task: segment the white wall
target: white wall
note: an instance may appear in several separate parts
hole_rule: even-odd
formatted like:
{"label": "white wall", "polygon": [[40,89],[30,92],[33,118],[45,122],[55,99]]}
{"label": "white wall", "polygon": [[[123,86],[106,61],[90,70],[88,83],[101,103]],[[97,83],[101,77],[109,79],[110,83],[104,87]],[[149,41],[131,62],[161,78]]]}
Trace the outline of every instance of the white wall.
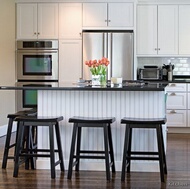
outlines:
{"label": "white wall", "polygon": [[[15,81],[15,0],[0,0],[0,85],[13,85]],[[13,113],[15,110],[15,92],[13,91],[2,91],[1,89],[0,94],[0,135],[1,137],[3,126],[8,123],[7,122],[7,118],[6,117],[8,113]]]}

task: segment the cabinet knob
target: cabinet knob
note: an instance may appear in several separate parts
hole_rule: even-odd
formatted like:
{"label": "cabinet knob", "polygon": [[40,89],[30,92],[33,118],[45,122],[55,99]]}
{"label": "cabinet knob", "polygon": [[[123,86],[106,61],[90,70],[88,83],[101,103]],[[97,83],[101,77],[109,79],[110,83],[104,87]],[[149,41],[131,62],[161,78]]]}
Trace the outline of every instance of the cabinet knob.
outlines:
{"label": "cabinet knob", "polygon": [[171,110],[170,113],[175,114],[177,112],[175,110]]}
{"label": "cabinet knob", "polygon": [[154,49],[157,50],[157,48]]}
{"label": "cabinet knob", "polygon": [[38,35],[40,35],[40,32],[38,32]]}
{"label": "cabinet knob", "polygon": [[160,50],[160,48],[157,49]]}
{"label": "cabinet knob", "polygon": [[108,20],[108,22],[111,22],[111,20]]}
{"label": "cabinet knob", "polygon": [[108,20],[105,20],[105,22],[108,22]]}
{"label": "cabinet knob", "polygon": [[82,34],[80,31],[79,35],[81,36]]}
{"label": "cabinet knob", "polygon": [[35,35],[38,33],[34,32],[34,36]]}

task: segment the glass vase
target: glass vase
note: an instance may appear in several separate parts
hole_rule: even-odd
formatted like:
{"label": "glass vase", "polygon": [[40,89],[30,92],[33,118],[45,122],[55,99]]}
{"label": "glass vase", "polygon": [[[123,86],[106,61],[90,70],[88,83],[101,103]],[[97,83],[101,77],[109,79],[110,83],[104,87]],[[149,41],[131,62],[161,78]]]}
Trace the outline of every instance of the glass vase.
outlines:
{"label": "glass vase", "polygon": [[102,75],[100,75],[100,85],[101,85],[105,86],[107,82],[106,74]]}

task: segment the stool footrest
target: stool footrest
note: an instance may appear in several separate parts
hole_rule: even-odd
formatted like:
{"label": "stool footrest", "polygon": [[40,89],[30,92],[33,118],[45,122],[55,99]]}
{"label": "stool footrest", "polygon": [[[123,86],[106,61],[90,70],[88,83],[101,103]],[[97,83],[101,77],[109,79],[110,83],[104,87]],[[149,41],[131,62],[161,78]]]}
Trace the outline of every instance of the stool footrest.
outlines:
{"label": "stool footrest", "polygon": [[132,156],[128,157],[130,156],[126,156],[126,159],[135,160],[159,160],[159,157],[143,157],[141,156],[142,157],[133,156],[135,157]]}
{"label": "stool footrest", "polygon": [[89,154],[91,153],[96,154],[94,153],[99,154],[105,154],[105,151],[101,151],[89,150],[80,150],[79,153],[84,153]]}
{"label": "stool footrest", "polygon": [[[92,156],[88,155],[79,155],[81,156],[77,156],[79,157],[83,159],[105,159],[106,157],[105,156],[101,156],[91,155]],[[74,156],[74,158],[78,157],[76,156]]]}
{"label": "stool footrest", "polygon": [[159,155],[159,153],[157,152],[150,152],[146,151],[148,152],[144,151],[146,152],[136,151],[131,151],[130,154],[135,155]]}

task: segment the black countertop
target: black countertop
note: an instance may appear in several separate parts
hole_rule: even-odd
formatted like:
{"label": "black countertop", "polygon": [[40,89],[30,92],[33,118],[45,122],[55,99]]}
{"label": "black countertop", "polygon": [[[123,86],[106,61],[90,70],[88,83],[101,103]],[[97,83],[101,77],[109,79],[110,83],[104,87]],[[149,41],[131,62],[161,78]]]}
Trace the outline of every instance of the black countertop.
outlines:
{"label": "black countertop", "polygon": [[123,85],[117,85],[97,86],[93,86],[87,83],[60,83],[56,85],[58,86],[52,86],[52,87],[32,85],[30,86],[15,86],[17,85],[9,86],[4,86],[0,85],[0,90],[28,90],[26,89],[35,90],[69,90],[88,91],[164,91],[168,83],[152,82],[148,82],[130,81],[125,81],[124,80]]}

